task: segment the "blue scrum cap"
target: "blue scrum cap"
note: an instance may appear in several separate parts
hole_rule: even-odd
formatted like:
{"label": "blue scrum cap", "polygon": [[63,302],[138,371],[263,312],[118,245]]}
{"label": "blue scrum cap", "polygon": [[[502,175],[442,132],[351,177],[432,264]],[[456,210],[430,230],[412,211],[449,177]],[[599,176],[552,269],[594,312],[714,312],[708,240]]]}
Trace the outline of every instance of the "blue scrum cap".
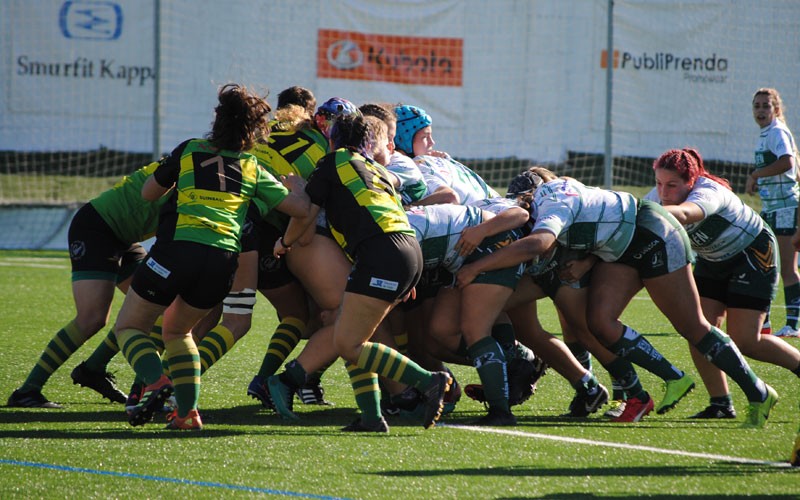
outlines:
{"label": "blue scrum cap", "polygon": [[395,137],[395,143],[398,148],[410,155],[413,156],[413,138],[418,131],[426,127],[431,125],[432,121],[430,117],[424,109],[415,106],[407,105],[400,105],[395,108],[395,112],[397,116],[397,125]]}

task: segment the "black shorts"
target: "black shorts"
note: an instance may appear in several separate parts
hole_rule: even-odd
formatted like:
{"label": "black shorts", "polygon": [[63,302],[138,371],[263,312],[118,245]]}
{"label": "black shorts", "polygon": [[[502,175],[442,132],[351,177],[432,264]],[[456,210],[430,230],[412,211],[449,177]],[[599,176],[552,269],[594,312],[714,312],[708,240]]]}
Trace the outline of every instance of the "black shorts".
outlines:
{"label": "black shorts", "polygon": [[410,310],[420,305],[426,300],[435,297],[441,287],[450,287],[454,285],[455,277],[450,271],[438,266],[431,269],[424,269],[416,286],[416,298],[405,302],[400,306],[405,310]]}
{"label": "black shorts", "polygon": [[257,212],[251,209],[248,213],[242,232],[241,238],[242,252],[258,251],[258,278],[257,289],[264,290],[279,288],[296,280],[289,270],[285,259],[278,259],[274,257],[273,251],[275,243],[282,236],[282,232],[270,223],[259,217]]}
{"label": "black shorts", "polygon": [[72,281],[89,280],[104,280],[118,283],[123,281],[132,275],[139,264],[146,256],[146,251],[139,243],[127,244],[118,239],[110,227],[91,204],[87,203],[77,211],[71,222],[68,233],[68,241],[72,272]]}
{"label": "black shorts", "polygon": [[209,309],[222,302],[230,290],[238,264],[238,253],[221,249],[198,243],[185,241],[173,241],[160,244],[157,240],[144,262],[136,271],[131,285],[138,295],[153,303],[167,306],[179,295],[191,306],[201,309]]}
{"label": "black shorts", "polygon": [[766,227],[745,250],[730,259],[720,262],[713,262],[698,258],[694,271],[694,275],[700,296],[718,301],[731,308],[749,309],[766,312],[777,293],[779,273],[778,250],[776,236]]}
{"label": "black shorts", "polygon": [[389,302],[393,302],[410,292],[419,280],[423,269],[423,259],[420,247],[415,237],[404,233],[388,233],[369,238],[360,243],[355,252],[355,262],[347,282],[346,291],[379,299]]}

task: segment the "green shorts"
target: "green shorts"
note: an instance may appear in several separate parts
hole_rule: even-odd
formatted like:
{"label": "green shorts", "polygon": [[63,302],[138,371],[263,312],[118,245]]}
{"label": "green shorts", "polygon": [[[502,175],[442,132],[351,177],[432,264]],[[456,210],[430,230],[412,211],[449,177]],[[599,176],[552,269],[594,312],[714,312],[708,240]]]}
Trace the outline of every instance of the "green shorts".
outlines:
{"label": "green shorts", "polygon": [[625,252],[616,262],[636,268],[642,279],[653,278],[668,274],[686,266],[694,261],[689,239],[685,230],[675,218],[671,215],[659,204],[641,199],[637,215],[636,226],[633,238]]}
{"label": "green shorts", "polygon": [[[517,265],[507,268],[481,273],[474,279],[473,283],[488,284],[495,284],[515,289],[517,284],[523,273],[525,268],[525,264],[521,263]],[[465,259],[464,264],[468,264],[488,255],[508,245],[522,236],[517,230],[510,230],[484,239],[480,245]]]}

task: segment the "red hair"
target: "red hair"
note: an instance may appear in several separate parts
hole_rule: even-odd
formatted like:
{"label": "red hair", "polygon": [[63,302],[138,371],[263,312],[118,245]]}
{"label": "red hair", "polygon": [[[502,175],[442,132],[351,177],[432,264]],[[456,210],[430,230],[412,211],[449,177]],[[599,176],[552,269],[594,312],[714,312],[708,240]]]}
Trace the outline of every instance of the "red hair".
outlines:
{"label": "red hair", "polygon": [[714,180],[730,190],[730,183],[725,179],[714,175],[708,172],[704,167],[703,160],[698,151],[692,148],[686,148],[682,149],[672,149],[665,152],[653,163],[653,170],[664,169],[674,171],[688,184],[693,185],[698,177],[705,177]]}

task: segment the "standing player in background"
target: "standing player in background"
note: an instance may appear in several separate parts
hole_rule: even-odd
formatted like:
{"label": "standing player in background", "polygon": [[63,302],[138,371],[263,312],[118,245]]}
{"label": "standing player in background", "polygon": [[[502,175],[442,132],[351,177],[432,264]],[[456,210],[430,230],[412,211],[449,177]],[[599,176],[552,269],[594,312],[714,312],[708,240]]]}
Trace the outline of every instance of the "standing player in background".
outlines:
{"label": "standing player in background", "polygon": [[[708,321],[720,329],[727,316],[727,332],[745,356],[784,367],[800,378],[800,351],[788,343],[760,332],[765,313],[776,294],[779,264],[776,260],[776,238],[764,220],[731,191],[728,181],[706,172],[700,152],[689,148],[668,150],[653,163],[657,187],[644,198],[660,202],[686,229],[697,258],[694,273],[703,311]],[[735,413],[724,373],[714,366],[694,347],[690,347],[691,355],[709,393],[711,405],[691,418],[735,418]]]}
{"label": "standing player in background", "polygon": [[[177,146],[170,155],[163,159],[142,188],[142,198],[156,200],[170,192],[161,214],[156,241],[146,259],[134,274],[130,289],[116,320],[115,331],[120,349],[139,377],[146,385],[140,401],[130,412],[129,421],[132,426],[142,425],[151,420],[153,414],[174,391],[177,404],[177,414],[168,425],[168,429],[201,429],[203,424],[197,409],[201,367],[197,347],[191,334],[192,327],[226,297],[232,285],[240,249],[240,234],[250,200],[259,197],[269,208],[283,211],[288,215],[301,215],[308,210],[308,200],[291,194],[247,152],[257,139],[268,133],[269,105],[262,98],[235,84],[227,84],[220,89],[212,128],[206,139],[190,139]],[[155,346],[145,333],[163,312],[162,332],[172,379],[165,375]]]}
{"label": "standing player in background", "polygon": [[[800,426],[798,429],[790,459],[790,464],[796,467],[800,467]],[[797,221],[798,228],[792,237],[791,242],[793,246],[796,251],[800,251],[800,220]],[[798,211],[798,219],[800,219],[800,211]]]}
{"label": "standing player in background", "polygon": [[[800,193],[795,155],[797,150],[794,139],[785,121],[783,102],[777,90],[770,88],[761,88],[756,91],[752,100],[752,108],[754,119],[761,129],[755,153],[755,168],[747,179],[746,192],[752,194],[757,191],[762,201],[762,210],[761,215],[767,222],[777,237],[781,260],[780,264],[786,304],[786,325],[774,334],[778,337],[798,337],[798,316],[800,316],[800,273],[798,273],[798,254],[791,243],[791,237],[797,228],[796,215]],[[762,333],[771,333],[769,310]]]}
{"label": "standing player in background", "polygon": [[[138,242],[150,237],[156,229],[161,202],[153,203],[141,198],[141,188],[159,164],[155,162],[125,177],[112,188],[104,192],[80,208],[71,221],[68,236],[72,274],[72,289],[76,312],[75,318],[61,328],[49,343],[22,386],[13,392],[8,401],[8,407],[23,407],[62,408],[57,404],[46,399],[41,391],[50,376],[83,344],[108,323],[115,286],[124,293],[128,290],[133,272],[146,255],[146,251]],[[89,358],[74,369],[71,376],[75,384],[89,387],[114,402],[125,403],[127,396],[116,388],[113,376],[106,371],[107,362],[119,351],[113,330]]]}

